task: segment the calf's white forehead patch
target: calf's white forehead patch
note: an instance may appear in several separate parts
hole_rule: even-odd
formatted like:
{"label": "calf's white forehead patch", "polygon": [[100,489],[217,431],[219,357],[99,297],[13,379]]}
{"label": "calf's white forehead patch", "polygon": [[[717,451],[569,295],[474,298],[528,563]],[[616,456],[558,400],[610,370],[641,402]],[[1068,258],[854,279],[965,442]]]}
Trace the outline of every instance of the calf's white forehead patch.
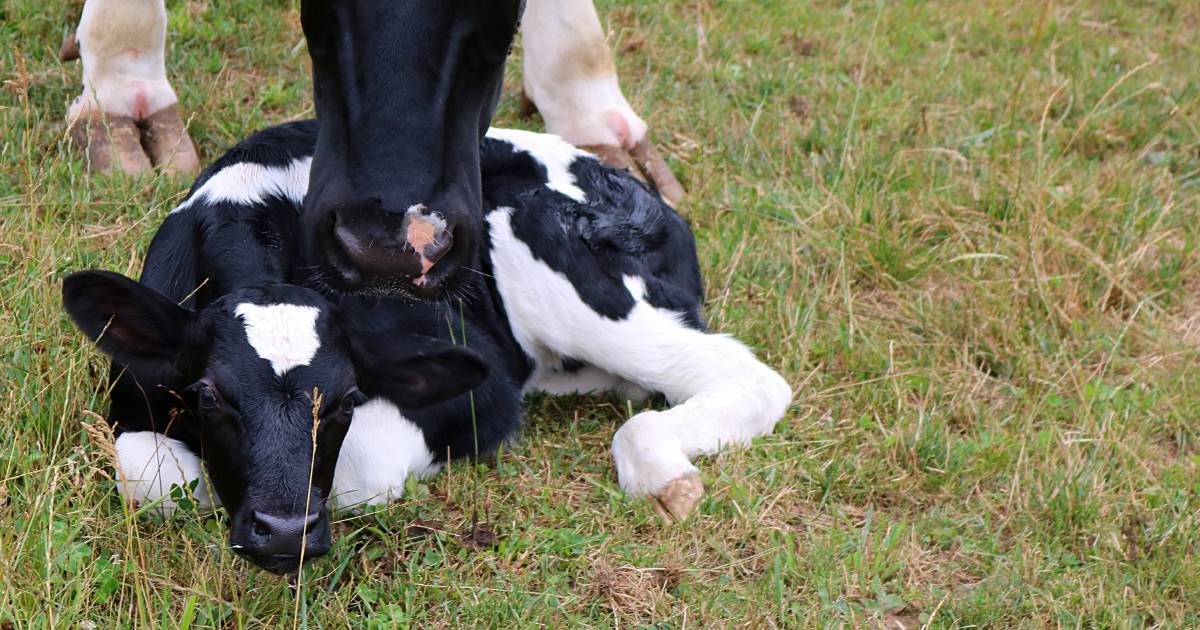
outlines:
{"label": "calf's white forehead patch", "polygon": [[243,321],[248,341],[260,357],[269,361],[276,375],[282,375],[291,368],[309,364],[321,346],[316,327],[319,310],[315,307],[290,304],[275,304],[262,306],[251,303],[240,303],[234,312]]}

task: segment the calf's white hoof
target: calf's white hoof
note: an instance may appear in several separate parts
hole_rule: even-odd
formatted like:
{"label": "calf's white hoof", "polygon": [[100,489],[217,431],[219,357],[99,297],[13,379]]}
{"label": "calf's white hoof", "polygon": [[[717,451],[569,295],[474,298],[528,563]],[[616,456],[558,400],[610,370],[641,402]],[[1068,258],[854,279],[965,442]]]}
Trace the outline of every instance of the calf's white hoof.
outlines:
{"label": "calf's white hoof", "polygon": [[652,508],[668,525],[685,520],[694,510],[704,496],[704,487],[698,473],[693,472],[677,478],[667,483],[661,490],[650,497]]}

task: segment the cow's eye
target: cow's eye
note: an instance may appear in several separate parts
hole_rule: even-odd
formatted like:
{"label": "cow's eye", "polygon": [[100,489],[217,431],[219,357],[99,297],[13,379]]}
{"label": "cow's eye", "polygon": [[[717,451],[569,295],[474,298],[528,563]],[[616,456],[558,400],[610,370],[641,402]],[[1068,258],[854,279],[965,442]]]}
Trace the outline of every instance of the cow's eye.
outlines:
{"label": "cow's eye", "polygon": [[196,409],[202,413],[212,413],[217,411],[221,406],[221,400],[213,383],[207,379],[202,379],[191,387],[195,402]]}
{"label": "cow's eye", "polygon": [[356,386],[350,390],[342,399],[340,405],[340,416],[344,419],[350,419],[356,407],[366,402],[367,398]]}

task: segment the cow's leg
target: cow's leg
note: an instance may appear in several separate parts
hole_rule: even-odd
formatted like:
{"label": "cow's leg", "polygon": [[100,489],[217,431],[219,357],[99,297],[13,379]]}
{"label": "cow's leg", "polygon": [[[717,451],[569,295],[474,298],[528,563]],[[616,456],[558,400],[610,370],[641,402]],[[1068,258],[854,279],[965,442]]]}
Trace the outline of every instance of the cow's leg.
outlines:
{"label": "cow's leg", "polygon": [[510,210],[501,209],[488,214],[495,279],[516,338],[532,356],[566,355],[667,397],[672,407],[664,411],[645,411],[630,418],[614,436],[613,453],[621,488],[632,495],[653,497],[655,509],[667,520],[684,518],[704,495],[697,469],[690,461],[698,455],[715,452],[726,446],[747,444],[754,437],[769,434],[790,405],[791,391],[786,381],[732,336],[709,334],[683,325],[676,313],[656,308],[647,301],[644,281],[634,276],[625,277],[625,287],[636,303],[626,318],[612,319],[600,315],[585,304],[569,280],[536,258],[528,246],[513,235]]}
{"label": "cow's leg", "polygon": [[[86,150],[90,168],[100,171],[118,170],[130,174],[144,172],[154,164],[169,172],[191,175],[198,171],[199,164],[194,145],[187,132],[178,108],[176,95],[167,80],[165,70],[166,13],[163,0],[87,0],[75,38],[83,67],[83,91],[68,110],[72,139]],[[65,45],[64,54],[72,52]]]}
{"label": "cow's leg", "polygon": [[207,487],[198,457],[181,442],[152,431],[122,432],[115,441],[117,456],[118,489],[124,499],[143,505],[160,501],[153,510],[168,514],[176,510],[177,504],[171,497],[172,487],[178,486],[186,491],[194,481],[196,486],[190,495],[200,508],[212,507],[212,495]]}
{"label": "cow's leg", "polygon": [[647,137],[647,125],[632,109],[620,90],[610,50],[591,0],[528,0],[522,23],[524,47],[524,86],[526,95],[541,113],[548,131],[595,153],[608,163],[626,168],[651,180],[665,199],[675,205],[683,196],[685,191]]}

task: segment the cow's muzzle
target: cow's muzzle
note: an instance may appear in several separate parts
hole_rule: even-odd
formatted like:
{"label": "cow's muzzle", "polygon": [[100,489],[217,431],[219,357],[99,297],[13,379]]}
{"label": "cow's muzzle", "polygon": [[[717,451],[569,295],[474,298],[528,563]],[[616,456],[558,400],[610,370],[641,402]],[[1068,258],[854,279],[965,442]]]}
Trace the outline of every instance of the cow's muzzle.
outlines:
{"label": "cow's muzzle", "polygon": [[371,213],[364,221],[361,211],[335,213],[326,253],[335,274],[334,283],[337,288],[353,292],[406,294],[425,299],[440,297],[455,276],[472,257],[470,227],[459,224],[442,213],[426,209],[423,205],[414,205],[402,214]]}

